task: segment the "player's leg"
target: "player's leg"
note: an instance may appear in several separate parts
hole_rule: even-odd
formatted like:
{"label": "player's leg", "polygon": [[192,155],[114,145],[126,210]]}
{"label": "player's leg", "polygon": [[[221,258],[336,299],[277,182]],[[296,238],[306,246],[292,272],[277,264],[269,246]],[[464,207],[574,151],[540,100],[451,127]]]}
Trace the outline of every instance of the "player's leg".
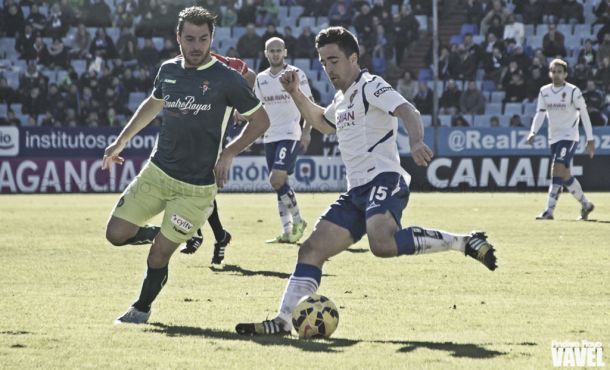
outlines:
{"label": "player's leg", "polygon": [[536,217],[537,220],[554,220],[554,211],[563,186],[565,174],[565,160],[569,150],[573,142],[571,141],[563,140],[552,144],[551,145],[552,163],[551,172],[551,183],[549,187],[547,198],[547,205],[545,210]]}
{"label": "player's leg", "polygon": [[453,250],[463,253],[476,259],[491,270],[496,268],[496,260],[493,247],[487,241],[484,233],[478,232],[468,235],[451,233],[440,230],[428,229],[414,226],[402,229],[400,225],[403,210],[407,204],[409,196],[409,189],[403,178],[399,175],[394,173],[385,173],[376,177],[373,181],[369,192],[365,195],[367,200],[366,227],[372,253],[379,257],[392,257],[402,255],[410,255],[439,252]]}
{"label": "player's leg", "polygon": [[117,319],[117,323],[145,323],[149,318],[151,305],[167,281],[169,259],[180,244],[190,239],[193,235],[204,223],[212,211],[214,197],[216,193],[216,185],[204,186],[194,186],[167,179],[163,190],[163,195],[166,200],[166,205],[164,217],[160,232],[155,239],[149,253],[147,261],[147,273],[142,285],[139,298],[128,310],[125,314]]}
{"label": "player's leg", "polygon": [[568,147],[567,153],[563,156],[562,160],[556,161],[553,166],[553,177],[558,176],[562,178],[565,187],[581,205],[581,209],[580,220],[587,220],[590,213],[594,210],[594,206],[585,195],[583,191],[580,183],[571,173],[570,167],[578,142],[572,142],[572,145]]}
{"label": "player's leg", "polygon": [[106,228],[106,239],[112,244],[116,246],[151,244],[161,227],[144,223],[162,211],[164,206],[161,196],[154,185],[156,170],[150,166],[145,166],[140,173],[124,191],[119,199],[112,212]]}
{"label": "player's leg", "polygon": [[[282,228],[282,233],[273,239],[267,241],[267,243],[288,243],[290,234],[292,230],[292,216],[276,191],[277,199],[277,204],[280,221]],[[272,187],[275,190],[272,180],[274,169],[274,163],[276,160],[276,149],[278,142],[272,142],[264,144],[267,167],[269,169],[270,173],[269,181]],[[273,181],[278,181],[277,176],[273,178]]]}
{"label": "player's leg", "polygon": [[280,303],[277,317],[271,320],[266,320],[260,323],[237,324],[236,331],[241,335],[261,335],[288,334],[292,328],[291,317],[292,311],[301,298],[315,293],[320,284],[322,272],[321,267],[327,259],[341,252],[363,236],[365,231],[364,213],[352,203],[349,194],[344,194],[330,208],[316,225],[311,235],[300,247],[296,267],[287,284]]}
{"label": "player's leg", "polygon": [[278,174],[277,180],[272,179],[272,185],[291,216],[293,221],[293,225],[290,236],[290,242],[295,243],[301,239],[308,224],[302,219],[298,205],[295,191],[290,185],[287,177],[294,172],[297,158],[300,153],[301,149],[299,141],[289,140],[285,140],[280,142],[276,149],[276,161],[273,168]]}

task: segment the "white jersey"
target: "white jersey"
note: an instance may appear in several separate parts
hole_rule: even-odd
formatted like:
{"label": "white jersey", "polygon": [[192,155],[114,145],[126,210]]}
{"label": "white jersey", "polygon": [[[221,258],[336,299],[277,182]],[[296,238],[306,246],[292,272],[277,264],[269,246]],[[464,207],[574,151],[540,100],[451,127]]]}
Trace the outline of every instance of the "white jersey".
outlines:
{"label": "white jersey", "polygon": [[540,90],[538,98],[537,109],[530,132],[534,134],[538,132],[544,121],[545,115],[548,119],[548,136],[550,145],[562,140],[579,141],[579,120],[582,118],[584,128],[588,140],[593,140],[591,124],[587,110],[585,101],[579,88],[574,85],[566,82],[562,87],[557,88],[550,84],[543,86]]}
{"label": "white jersey", "polygon": [[357,79],[344,93],[340,90],[336,93],[332,103],[325,110],[324,117],[329,123],[335,126],[341,156],[346,166],[348,189],[366,184],[373,180],[379,174],[385,172],[393,172],[402,174],[408,184],[411,178],[400,164],[400,159],[396,141],[398,122],[397,118],[388,114],[407,101],[380,77],[363,71]]}
{"label": "white jersey", "polygon": [[264,143],[268,143],[283,140],[300,140],[302,131],[300,125],[301,115],[296,105],[289,94],[283,88],[279,80],[280,75],[286,70],[296,70],[299,77],[301,91],[311,100],[311,92],[307,78],[304,72],[298,68],[290,65],[286,65],[277,75],[273,75],[268,68],[256,76],[255,93],[259,100],[263,103],[270,120],[270,127],[265,133],[263,139]]}

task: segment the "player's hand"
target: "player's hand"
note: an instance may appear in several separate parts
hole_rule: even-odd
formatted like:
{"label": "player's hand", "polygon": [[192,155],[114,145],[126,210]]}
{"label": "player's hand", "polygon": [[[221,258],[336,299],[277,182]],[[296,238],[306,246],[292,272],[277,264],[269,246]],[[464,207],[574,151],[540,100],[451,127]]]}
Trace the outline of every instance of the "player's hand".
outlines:
{"label": "player's hand", "polygon": [[279,80],[283,88],[290,94],[294,93],[298,90],[299,82],[299,78],[298,73],[294,70],[288,70],[283,72]]}
{"label": "player's hand", "polygon": [[586,151],[589,155],[590,159],[594,157],[595,149],[595,144],[594,140],[589,140],[591,141],[587,141],[586,147]]}
{"label": "player's hand", "polygon": [[102,170],[109,169],[112,164],[115,163],[121,165],[124,163],[124,158],[119,156],[119,155],[126,145],[116,140],[108,146],[105,150],[103,158],[102,166]]}
{"label": "player's hand", "polygon": [[535,134],[530,133],[527,139],[527,143],[530,145],[534,144],[533,143],[534,137],[535,139]]}
{"label": "player's hand", "polygon": [[305,154],[311,141],[311,134],[308,132],[303,132],[301,136],[300,143],[302,149],[302,153]]}
{"label": "player's hand", "polygon": [[242,115],[236,110],[235,110],[233,115],[234,121],[235,124],[242,125],[242,124],[247,122],[248,121],[246,117]]}
{"label": "player's hand", "polygon": [[420,166],[427,166],[430,162],[432,160],[433,154],[432,150],[422,141],[411,145],[411,154],[416,164]]}
{"label": "player's hand", "polygon": [[228,175],[232,162],[234,155],[225,149],[220,155],[214,169],[214,173],[216,181],[218,188],[223,188],[228,179]]}

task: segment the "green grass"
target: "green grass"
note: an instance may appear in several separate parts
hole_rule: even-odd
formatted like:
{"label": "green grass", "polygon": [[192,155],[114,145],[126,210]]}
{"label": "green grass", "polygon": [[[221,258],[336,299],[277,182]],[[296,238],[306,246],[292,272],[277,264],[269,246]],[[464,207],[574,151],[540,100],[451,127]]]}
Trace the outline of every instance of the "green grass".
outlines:
{"label": "green grass", "polygon": [[[575,222],[580,206],[567,193],[561,197],[554,222],[534,222],[534,216],[544,208],[545,194],[447,194],[414,194],[402,222],[460,232],[485,229],[497,248],[500,268],[492,273],[478,263],[455,252],[381,260],[371,255],[365,239],[325,264],[320,293],[331,297],[340,309],[340,325],[331,340],[303,341],[293,338],[243,338],[233,333],[237,322],[261,320],[274,315],[286,281],[295,264],[297,248],[288,246],[272,246],[262,243],[280,230],[273,194],[219,195],[221,218],[235,238],[227,253],[225,270],[210,269],[211,233],[206,225],[203,249],[191,256],[176,254],[171,263],[168,283],[155,303],[149,326],[115,326],[112,321],[127,308],[139,292],[148,247],[113,247],[103,239],[106,219],[118,195],[32,195],[0,197],[0,251],[2,270],[0,277],[0,368],[243,368],[479,368],[551,368],[551,340],[588,340],[610,345],[610,267],[610,193],[589,193],[598,208],[591,216],[598,222]],[[298,194],[305,219],[315,221],[337,194]],[[610,361],[608,351],[603,355],[607,365]]]}

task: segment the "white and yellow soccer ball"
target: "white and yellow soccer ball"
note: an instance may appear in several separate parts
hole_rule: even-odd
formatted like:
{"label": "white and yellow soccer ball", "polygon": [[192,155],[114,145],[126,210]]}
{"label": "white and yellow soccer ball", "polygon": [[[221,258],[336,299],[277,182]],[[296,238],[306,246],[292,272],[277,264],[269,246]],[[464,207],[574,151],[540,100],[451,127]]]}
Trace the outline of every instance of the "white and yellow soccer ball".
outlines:
{"label": "white and yellow soccer ball", "polygon": [[329,298],[318,294],[314,294],[302,299],[292,312],[292,324],[301,339],[322,338],[328,338],[337,328],[339,320],[339,313],[336,306]]}

